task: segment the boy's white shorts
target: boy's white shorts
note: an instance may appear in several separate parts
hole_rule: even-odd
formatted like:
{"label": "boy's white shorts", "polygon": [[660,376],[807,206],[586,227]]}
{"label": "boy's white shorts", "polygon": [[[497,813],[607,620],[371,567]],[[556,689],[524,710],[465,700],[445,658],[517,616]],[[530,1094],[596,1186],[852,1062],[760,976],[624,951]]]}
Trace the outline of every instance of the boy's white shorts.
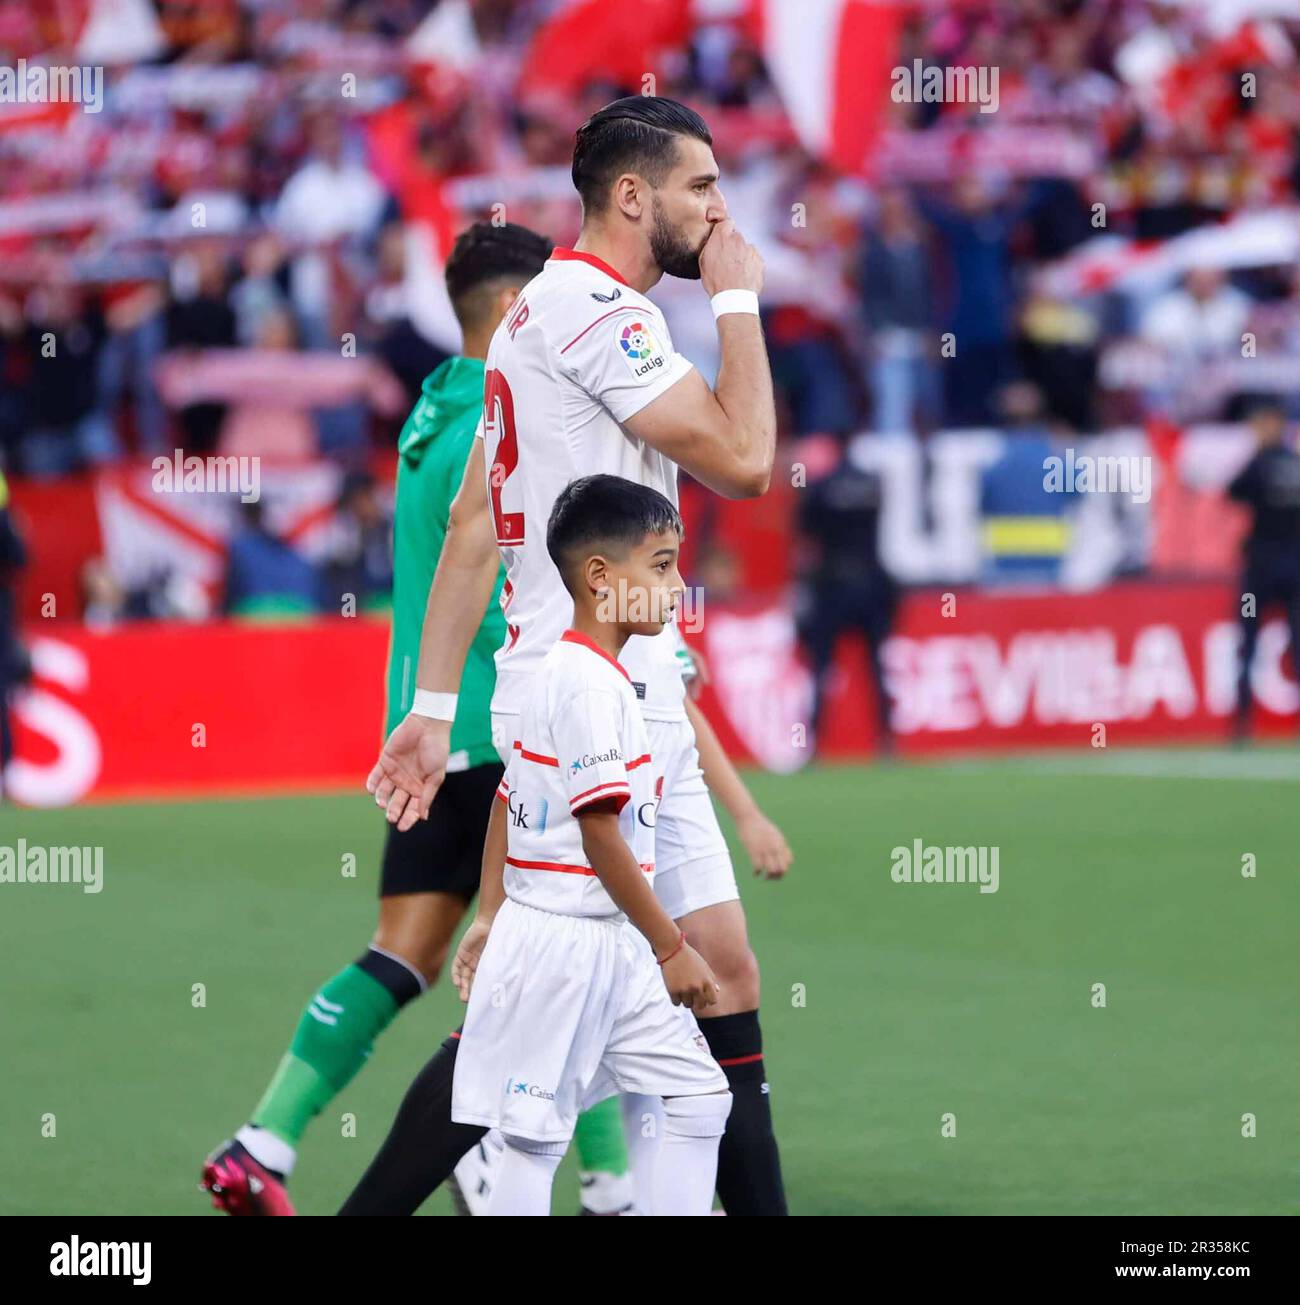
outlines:
{"label": "boy's white shorts", "polygon": [[726,1091],[729,1087],[689,1009],[673,1006],[650,947],[631,924],[544,912],[508,899],[498,912],[475,975],[455,1065],[451,1115],[456,1122],[499,1128],[503,1133],[543,1142],[568,1142],[579,1112],[618,1092],[658,1096],[690,1096]]}
{"label": "boy's white shorts", "polygon": [[[694,732],[689,720],[674,721],[645,720],[655,770],[664,776],[663,795],[656,818],[654,891],[670,917],[678,921],[695,910],[740,898],[731,857],[700,767]],[[514,740],[518,737],[518,714],[492,712],[493,742],[507,764]]]}

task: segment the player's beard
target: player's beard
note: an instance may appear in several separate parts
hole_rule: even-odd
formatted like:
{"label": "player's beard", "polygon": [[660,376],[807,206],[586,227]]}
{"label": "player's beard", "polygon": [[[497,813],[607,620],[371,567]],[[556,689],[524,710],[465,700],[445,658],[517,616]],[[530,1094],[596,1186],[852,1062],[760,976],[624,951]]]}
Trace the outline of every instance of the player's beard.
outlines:
{"label": "player's beard", "polygon": [[669,223],[657,196],[652,196],[653,225],[650,238],[652,257],[664,273],[677,278],[699,280],[701,275],[699,261],[704,242],[697,248],[692,249],[679,229]]}

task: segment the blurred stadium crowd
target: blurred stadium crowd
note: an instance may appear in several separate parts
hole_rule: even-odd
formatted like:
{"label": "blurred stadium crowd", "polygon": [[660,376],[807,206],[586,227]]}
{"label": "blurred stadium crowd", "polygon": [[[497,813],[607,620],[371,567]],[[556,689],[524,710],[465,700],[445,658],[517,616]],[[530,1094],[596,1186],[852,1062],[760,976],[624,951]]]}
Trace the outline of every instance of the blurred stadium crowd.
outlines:
{"label": "blurred stadium crowd", "polygon": [[[639,7],[640,45],[614,49],[590,5],[520,0],[84,0],[54,7],[0,0],[0,60],[105,65],[105,107],[0,104],[0,445],[8,474],[41,479],[173,452],[257,455],[269,467],[334,466],[355,561],[385,508],[364,470],[388,450],[424,375],[457,346],[438,271],[452,237],[469,219],[502,215],[570,244],[579,220],[567,170],[574,127],[608,99],[646,89],[631,70],[654,69],[656,92],[689,101],[710,120],[731,213],[768,261],[765,316],[784,439],[824,470],[838,464],[833,436],[939,446],[954,431],[1020,432],[1040,441],[1028,461],[1010,445],[981,471],[984,511],[1065,513],[1067,503],[1039,504],[1043,447],[1129,429],[1164,461],[1182,432],[1238,420],[1261,392],[1294,409],[1300,326],[1300,102],[1298,6],[1269,0],[981,0],[883,5],[888,67],[985,65],[998,73],[996,112],[976,104],[897,102],[883,82],[862,168],[848,172],[820,155],[765,58],[751,0],[674,0]],[[711,375],[716,354],[711,314],[696,285],[665,281],[657,291],[680,350]],[[88,575],[85,601],[113,611],[112,577]],[[1146,565],[1120,547],[1109,571]]]}

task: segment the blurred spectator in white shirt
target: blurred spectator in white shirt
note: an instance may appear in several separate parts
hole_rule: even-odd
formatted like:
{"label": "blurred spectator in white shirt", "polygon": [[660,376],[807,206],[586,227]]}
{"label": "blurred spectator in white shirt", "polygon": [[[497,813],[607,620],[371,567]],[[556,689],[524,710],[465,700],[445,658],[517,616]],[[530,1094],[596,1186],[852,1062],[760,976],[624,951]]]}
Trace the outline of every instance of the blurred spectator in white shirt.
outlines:
{"label": "blurred spectator in white shirt", "polygon": [[1210,364],[1240,352],[1253,301],[1230,285],[1221,269],[1197,268],[1187,272],[1183,286],[1157,298],[1143,316],[1139,335],[1163,355],[1162,379],[1146,390],[1145,400],[1151,409],[1169,414],[1178,412],[1190,388]]}
{"label": "blurred spectator in white shirt", "polygon": [[[288,181],[275,208],[274,224],[287,240],[307,246],[329,246],[335,242],[367,238],[377,230],[386,205],[386,192],[364,164],[345,159],[340,122],[334,115],[323,114],[313,122],[310,134],[312,146],[311,157]],[[331,267],[323,249],[308,249],[296,256],[291,269],[291,295],[307,347],[322,348],[332,345],[329,334]]]}
{"label": "blurred spectator in white shirt", "polygon": [[1196,268],[1187,274],[1183,287],[1169,292],[1157,299],[1146,313],[1141,326],[1141,335],[1148,342],[1164,349],[1176,366],[1190,367],[1240,350],[1252,300],[1229,284],[1224,273],[1216,268]]}

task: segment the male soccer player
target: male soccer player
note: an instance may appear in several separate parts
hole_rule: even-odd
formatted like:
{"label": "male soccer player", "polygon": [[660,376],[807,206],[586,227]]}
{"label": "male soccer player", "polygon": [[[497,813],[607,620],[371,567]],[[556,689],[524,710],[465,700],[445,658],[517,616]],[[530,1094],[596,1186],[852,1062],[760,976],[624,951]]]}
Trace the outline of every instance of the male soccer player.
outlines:
{"label": "male soccer player", "polygon": [[619,1091],[662,1098],[665,1136],[646,1213],[707,1215],[712,1209],[718,1149],[732,1101],[727,1082],[687,1008],[705,1009],[718,998],[713,973],[654,895],[655,813],[664,784],[628,672],[616,658],[631,635],[656,635],[670,619],[683,587],[676,565],[682,526],[675,506],[653,489],[618,477],[597,475],[576,480],[559,495],[546,528],[546,548],[573,599],[572,623],[543,658],[520,700],[517,738],[497,795],[505,816],[506,855],[484,857],[479,910],[457,953],[452,975],[469,1003],[454,1078],[452,1116],[457,1122],[499,1129],[506,1144],[487,1210],[490,1215],[548,1215],[551,1184],[583,1104]]}
{"label": "male soccer player", "polygon": [[[437,980],[458,925],[477,888],[488,813],[503,770],[491,737],[489,705],[495,681],[494,654],[506,635],[498,600],[502,577],[495,576],[486,600],[468,617],[475,628],[461,677],[459,704],[452,727],[446,779],[426,820],[403,832],[389,825],[381,872],[378,928],[365,954],[324,983],[306,1006],[292,1043],[250,1121],[204,1164],[203,1183],[218,1207],[239,1215],[291,1214],[285,1185],[307,1124],[363,1067],[376,1039],[400,1010]],[[446,284],[463,333],[463,355],[447,360],[429,376],[399,438],[394,554],[393,624],[388,669],[388,733],[411,706],[424,607],[445,536],[450,505],[460,483],[482,408],[484,360],[491,334],[518,292],[542,267],[552,247],[543,237],[520,225],[479,222],[459,235],[446,265]],[[578,1141],[590,1179],[584,1186],[584,1205],[596,1213],[608,1213],[633,1203],[621,1118],[615,1102],[584,1118]]]}
{"label": "male soccer player", "polygon": [[[392,822],[407,829],[423,816],[443,780],[460,669],[473,629],[465,614],[480,609],[502,551],[507,638],[498,654],[492,721],[499,748],[512,749],[528,682],[567,624],[573,606],[539,536],[563,487],[577,475],[604,471],[648,485],[675,502],[678,465],[723,496],[746,497],[766,491],[775,452],[775,415],[771,377],[758,314],[763,262],[727,216],[707,126],[695,111],[662,97],[634,96],[607,105],[579,128],[571,173],[583,203],[583,228],[574,249],[558,249],[505,316],[489,347],[482,443],[475,446],[427,609],[413,709],[389,739],[367,783]],[[729,856],[705,784],[716,775],[734,802],[739,831],[760,871],[782,874],[790,861],[785,841],[749,800],[703,718],[684,695],[676,627],[655,637],[631,637],[621,655],[646,719],[653,754],[664,759],[665,787],[656,828],[657,895],[717,974],[722,994],[700,1025],[731,1086],[735,1102],[719,1159],[718,1191],[729,1214],[786,1212],[765,1076],[758,1013],[759,981]],[[722,361],[714,390],[673,348],[664,318],[644,294],[665,274],[702,280],[717,319]],[[455,1054],[453,1041],[426,1066],[424,1092],[435,1096]]]}

